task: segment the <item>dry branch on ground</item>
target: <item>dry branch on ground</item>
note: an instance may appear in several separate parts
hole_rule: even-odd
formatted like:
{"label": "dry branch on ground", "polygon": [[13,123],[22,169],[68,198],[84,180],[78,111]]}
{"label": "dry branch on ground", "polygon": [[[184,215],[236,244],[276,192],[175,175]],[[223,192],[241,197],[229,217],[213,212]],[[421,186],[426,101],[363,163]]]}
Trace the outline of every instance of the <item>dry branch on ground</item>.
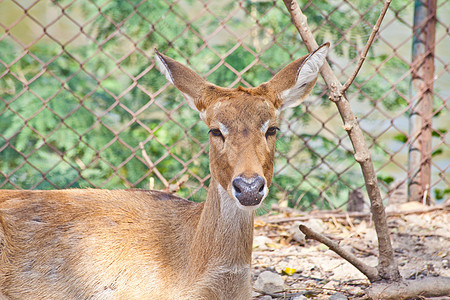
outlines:
{"label": "dry branch on ground", "polygon": [[[278,222],[278,220],[286,220],[295,216],[295,212],[266,216],[256,218],[255,239],[253,259],[254,279],[262,272],[268,270],[281,275],[284,280],[284,290],[277,294],[279,298],[271,297],[275,299],[291,299],[296,295],[314,296],[314,299],[327,299],[334,294],[341,294],[350,299],[367,299],[366,289],[371,285],[369,280],[353,266],[322,244],[314,240],[297,239],[299,221],[286,221]],[[444,209],[412,214],[398,214],[390,216],[388,220],[388,225],[391,232],[395,257],[398,262],[401,276],[409,281],[424,278],[442,278],[450,276],[450,233],[448,226],[450,219],[450,210]],[[366,264],[370,266],[376,266],[378,251],[375,231],[369,218],[321,218],[310,217],[306,224],[330,239],[344,249],[356,256]],[[291,275],[282,275],[286,268],[295,269],[295,273]],[[255,299],[259,299],[264,294],[255,292]],[[417,281],[419,286],[426,281]]]}

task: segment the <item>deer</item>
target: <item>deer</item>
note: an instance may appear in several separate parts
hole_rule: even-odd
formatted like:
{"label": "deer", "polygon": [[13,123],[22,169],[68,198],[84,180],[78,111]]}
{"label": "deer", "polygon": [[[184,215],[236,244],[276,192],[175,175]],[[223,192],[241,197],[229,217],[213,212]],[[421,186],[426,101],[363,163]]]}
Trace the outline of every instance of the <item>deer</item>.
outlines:
{"label": "deer", "polygon": [[313,89],[329,48],[327,42],[311,53],[290,63],[268,81],[256,87],[223,88],[210,83],[186,66],[156,50],[155,60],[162,74],[180,91],[191,108],[197,111],[209,129],[210,140],[209,163],[211,177],[205,202],[193,202],[162,191],[132,189],[124,190],[80,189],[48,190],[0,190],[0,299],[234,299],[252,299],[251,270],[252,248],[255,211],[267,196],[273,175],[275,146],[280,111],[298,106]]}

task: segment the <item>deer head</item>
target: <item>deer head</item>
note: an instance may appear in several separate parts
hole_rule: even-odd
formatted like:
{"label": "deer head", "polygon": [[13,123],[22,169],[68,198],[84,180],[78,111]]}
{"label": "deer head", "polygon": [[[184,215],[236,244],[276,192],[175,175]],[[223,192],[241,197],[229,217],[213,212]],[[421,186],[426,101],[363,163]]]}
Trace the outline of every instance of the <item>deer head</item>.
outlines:
{"label": "deer head", "polygon": [[160,53],[155,48],[157,61],[162,72],[173,85],[181,91],[190,107],[199,112],[202,119],[208,127],[211,136],[210,145],[210,170],[213,182],[217,182],[219,191],[226,193],[233,199],[238,207],[244,210],[253,210],[258,208],[268,193],[268,188],[272,182],[276,134],[278,129],[277,118],[281,110],[299,105],[312,90],[328,51],[330,44],[326,43],[310,54],[296,60],[281,70],[269,81],[253,88],[222,88],[206,81],[192,70],[180,63]]}

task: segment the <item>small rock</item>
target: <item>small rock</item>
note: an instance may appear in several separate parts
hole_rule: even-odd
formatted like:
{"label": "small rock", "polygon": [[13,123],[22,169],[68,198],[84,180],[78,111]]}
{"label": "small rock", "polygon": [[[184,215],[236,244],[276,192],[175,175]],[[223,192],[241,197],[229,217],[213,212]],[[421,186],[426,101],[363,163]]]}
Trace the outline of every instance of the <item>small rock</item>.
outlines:
{"label": "small rock", "polygon": [[272,300],[273,298],[272,297],[268,295],[264,295],[264,296],[259,297],[259,300]]}
{"label": "small rock", "polygon": [[258,297],[262,294],[260,293],[259,293],[253,290],[252,292],[252,296],[251,294],[252,299],[257,299],[257,297]]}
{"label": "small rock", "polygon": [[348,299],[344,294],[340,293],[336,293],[332,295],[329,298],[329,300],[348,300]]}
{"label": "small rock", "polygon": [[300,242],[298,243],[304,244],[305,242],[305,235],[300,231],[299,226],[303,223],[298,221],[297,221],[293,223],[293,225],[289,228],[289,232],[294,240]]}
{"label": "small rock", "polygon": [[354,297],[362,297],[367,294],[366,293],[361,287],[357,286],[348,286],[350,287],[346,288],[346,292]]}
{"label": "small rock", "polygon": [[291,299],[293,300],[307,300],[308,298],[303,295],[298,295],[300,296],[296,296]]}
{"label": "small rock", "polygon": [[284,281],[280,275],[269,271],[265,271],[260,274],[256,280],[254,285],[255,289],[268,293],[273,293],[281,291],[284,289]]}
{"label": "small rock", "polygon": [[325,228],[325,225],[323,221],[319,219],[311,218],[313,219],[309,219],[307,222],[303,223],[304,225],[308,227],[312,230],[318,233],[323,233]]}
{"label": "small rock", "polygon": [[331,290],[335,289],[335,282],[331,281],[328,282],[322,287],[327,290]]}
{"label": "small rock", "polygon": [[266,250],[269,248],[268,245],[273,243],[273,242],[270,238],[263,236],[255,236],[253,240],[253,248],[256,248],[260,250]]}
{"label": "small rock", "polygon": [[293,239],[303,244],[305,243],[305,235],[300,231],[299,226],[303,224],[312,230],[318,233],[323,233],[325,226],[322,220],[318,219],[311,219],[306,222],[301,222],[297,221],[293,223],[293,225],[289,228],[289,232],[292,236]]}

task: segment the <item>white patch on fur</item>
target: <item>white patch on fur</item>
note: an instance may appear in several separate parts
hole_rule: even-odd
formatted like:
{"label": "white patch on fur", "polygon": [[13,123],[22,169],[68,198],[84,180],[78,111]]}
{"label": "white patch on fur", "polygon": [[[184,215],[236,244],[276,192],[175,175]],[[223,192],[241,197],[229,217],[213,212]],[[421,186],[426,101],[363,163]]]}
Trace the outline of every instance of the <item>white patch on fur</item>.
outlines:
{"label": "white patch on fur", "polygon": [[242,210],[252,212],[250,211],[254,211],[260,207],[261,203],[257,205],[249,206],[245,206],[241,204],[238,202],[237,201],[237,206]]}
{"label": "white patch on fur", "polygon": [[[221,213],[223,217],[230,218],[243,213],[248,214],[245,212],[251,212],[258,208],[261,205],[249,206],[243,206],[235,196],[231,197],[227,191],[218,183],[218,191],[221,199],[220,203],[221,207]],[[267,194],[267,185],[265,188],[265,195],[260,203],[262,203]]]}
{"label": "white patch on fur", "polygon": [[324,63],[328,52],[329,46],[327,45],[320,48],[314,52],[309,55],[301,65],[297,74],[297,81],[295,85],[285,91],[281,92],[280,97],[283,101],[282,110],[290,107],[294,107],[300,104],[301,102],[307,95],[306,93],[310,84],[315,81],[319,73],[320,69]]}
{"label": "white patch on fur", "polygon": [[225,217],[229,218],[228,217],[236,215],[238,208],[236,204],[238,203],[237,199],[233,199],[223,187],[219,184],[218,185],[218,191],[221,199],[220,202],[221,210],[221,214]]}
{"label": "white patch on fur", "polygon": [[214,107],[214,113],[217,113],[217,111],[220,107],[221,106],[221,102],[218,102]]}
{"label": "white patch on fur", "polygon": [[201,111],[199,113],[200,117],[203,121],[204,122],[206,123],[206,110]]}
{"label": "white patch on fur", "polygon": [[224,134],[225,136],[229,134],[229,130],[228,129],[225,125],[219,122],[219,128],[223,136]]}
{"label": "white patch on fur", "polygon": [[267,131],[269,126],[269,120],[267,120],[263,125],[260,130],[261,130],[261,131],[264,135]]}
{"label": "white patch on fur", "polygon": [[220,211],[221,217],[226,223],[223,234],[234,234],[236,231],[241,230],[242,223],[250,222],[253,215],[253,210],[248,209],[242,206],[239,202],[235,197],[231,197],[227,191],[218,183],[218,189],[220,200]]}

